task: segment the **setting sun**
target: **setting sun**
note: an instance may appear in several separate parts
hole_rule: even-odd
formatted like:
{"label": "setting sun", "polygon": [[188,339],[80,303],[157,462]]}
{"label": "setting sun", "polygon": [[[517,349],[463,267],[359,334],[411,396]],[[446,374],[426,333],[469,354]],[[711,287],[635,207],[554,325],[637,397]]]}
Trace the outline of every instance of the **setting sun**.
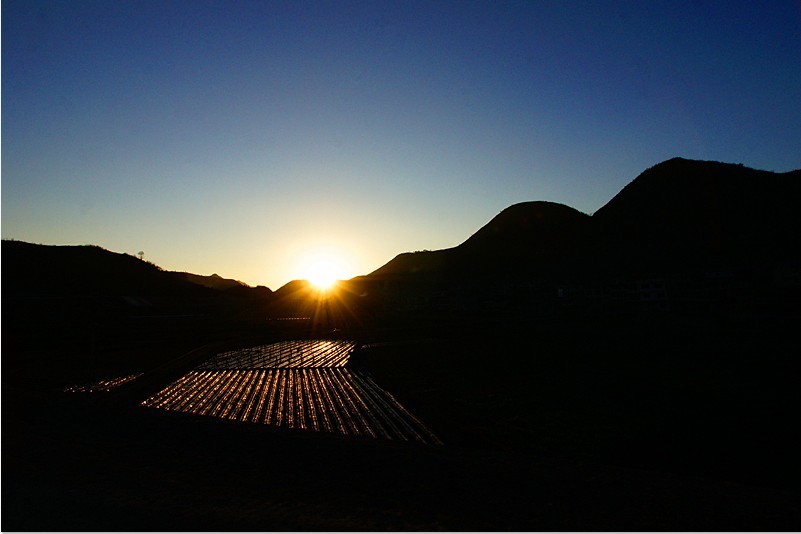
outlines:
{"label": "setting sun", "polygon": [[329,289],[340,277],[336,264],[330,261],[319,261],[309,266],[306,276],[307,280],[319,289],[324,290]]}
{"label": "setting sun", "polygon": [[302,277],[321,290],[325,290],[329,289],[339,280],[346,278],[348,269],[344,261],[338,252],[330,249],[319,249],[305,254],[302,263]]}

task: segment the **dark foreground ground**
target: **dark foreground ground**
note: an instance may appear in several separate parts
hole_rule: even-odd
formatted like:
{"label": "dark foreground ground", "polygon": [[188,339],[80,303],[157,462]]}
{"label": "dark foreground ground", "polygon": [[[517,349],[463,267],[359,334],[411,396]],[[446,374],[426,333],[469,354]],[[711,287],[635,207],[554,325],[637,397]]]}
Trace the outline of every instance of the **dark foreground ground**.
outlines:
{"label": "dark foreground ground", "polygon": [[442,447],[306,433],[138,408],[133,401],[144,393],[134,387],[116,394],[70,395],[3,373],[2,474],[2,530],[502,530],[799,530],[801,526],[801,486],[796,465],[798,366],[792,358],[797,345],[785,321],[740,324],[697,325],[690,320],[670,323],[663,319],[611,324],[502,324],[438,329],[403,329],[371,334],[381,345],[363,351],[354,362],[370,370],[376,380],[420,416],[447,443]]}

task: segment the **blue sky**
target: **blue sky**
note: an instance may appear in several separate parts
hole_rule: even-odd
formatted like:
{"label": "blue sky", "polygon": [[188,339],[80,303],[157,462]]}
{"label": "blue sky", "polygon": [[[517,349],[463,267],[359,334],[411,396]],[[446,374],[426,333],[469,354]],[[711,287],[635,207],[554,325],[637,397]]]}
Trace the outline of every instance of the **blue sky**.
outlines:
{"label": "blue sky", "polygon": [[234,278],[275,288],[301,276],[310,256],[329,251],[344,263],[342,277],[369,273],[403,251],[455,247],[508,205],[527,200],[554,200],[592,214],[644,169],[673,156],[733,162],[778,172],[801,168],[801,4],[795,1],[747,2],[545,2],[382,2],[90,1],[48,2],[2,1],[2,237],[51,244],[97,244],[117,252],[145,252],[145,258],[165,268]]}

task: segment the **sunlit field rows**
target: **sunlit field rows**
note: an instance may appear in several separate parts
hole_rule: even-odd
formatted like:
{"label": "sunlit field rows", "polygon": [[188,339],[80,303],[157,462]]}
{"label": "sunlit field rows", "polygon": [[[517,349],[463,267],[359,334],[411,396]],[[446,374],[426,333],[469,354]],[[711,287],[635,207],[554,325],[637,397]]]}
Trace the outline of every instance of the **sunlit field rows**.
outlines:
{"label": "sunlit field rows", "polygon": [[290,428],[335,433],[348,436],[364,436],[439,444],[440,440],[386,391],[381,388],[368,376],[342,367],[332,367],[229,370],[198,369],[191,371],[156,394],[142,402],[142,406]]}
{"label": "sunlit field rows", "polygon": [[144,373],[138,373],[130,375],[108,379],[99,380],[91,384],[77,385],[67,387],[62,391],[70,393],[104,392],[120,386],[137,378]]}
{"label": "sunlit field rows", "polygon": [[218,370],[225,369],[229,370],[242,369],[252,370],[257,369],[328,367],[344,367],[350,355],[356,346],[356,342],[340,340],[297,340],[295,341],[286,341],[220,353],[198,367],[198,369]]}

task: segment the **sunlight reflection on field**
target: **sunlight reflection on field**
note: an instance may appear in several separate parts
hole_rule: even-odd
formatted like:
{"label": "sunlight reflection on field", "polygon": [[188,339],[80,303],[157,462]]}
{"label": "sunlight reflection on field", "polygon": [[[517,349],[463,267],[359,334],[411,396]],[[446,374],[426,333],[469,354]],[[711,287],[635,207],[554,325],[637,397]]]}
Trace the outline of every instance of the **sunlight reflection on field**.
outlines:
{"label": "sunlight reflection on field", "polygon": [[159,392],[142,402],[142,406],[296,429],[320,431],[350,436],[364,436],[438,444],[442,443],[423,423],[407,410],[388,392],[376,384],[368,374],[345,367],[357,343],[349,341],[305,341],[284,342],[217,354]]}
{"label": "sunlight reflection on field", "polygon": [[134,380],[142,375],[144,373],[137,373],[129,375],[107,379],[99,380],[87,385],[75,385],[64,388],[63,392],[72,393],[81,393],[106,392]]}

